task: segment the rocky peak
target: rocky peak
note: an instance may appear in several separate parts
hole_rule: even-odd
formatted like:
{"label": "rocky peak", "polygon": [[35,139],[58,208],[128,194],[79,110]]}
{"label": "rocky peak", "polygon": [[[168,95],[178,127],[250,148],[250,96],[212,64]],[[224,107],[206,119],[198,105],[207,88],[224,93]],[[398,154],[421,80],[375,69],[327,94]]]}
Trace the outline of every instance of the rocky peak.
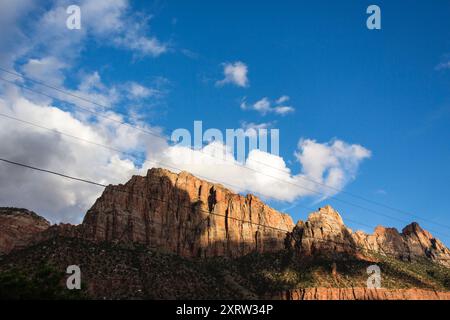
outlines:
{"label": "rocky peak", "polygon": [[395,237],[400,236],[400,234],[396,228],[391,228],[378,225],[375,229],[373,234],[377,236],[388,236]]}
{"label": "rocky peak", "polygon": [[26,209],[17,208],[1,207],[0,210],[0,255],[8,253],[13,250],[27,246],[35,235],[42,232],[50,227],[50,223],[45,219],[33,212]]}
{"label": "rocky peak", "polygon": [[434,237],[427,231],[422,229],[417,222],[412,223],[404,228],[400,234],[396,228],[389,228],[381,226],[377,226],[372,234],[367,234],[361,231],[354,232],[345,226],[339,213],[330,206],[326,206],[310,214],[306,222],[299,221],[291,234],[288,235],[286,243],[289,250],[294,250],[296,254],[304,255],[319,254],[336,254],[340,255],[345,254],[361,254],[366,255],[372,253],[377,253],[396,257],[400,259],[409,261],[424,258],[440,263],[450,267],[450,250],[444,246],[444,244]]}
{"label": "rocky peak", "polygon": [[283,249],[286,232],[293,230],[293,223],[290,217],[271,208],[252,195],[242,196],[220,185],[199,179],[187,172],[174,173],[165,169],[149,169],[146,176],[134,176],[124,185],[108,186],[102,195],[87,213],[81,228],[85,237],[97,241],[137,242],[175,252],[186,257],[231,256],[240,256],[253,251],[263,252]]}
{"label": "rocky peak", "polygon": [[326,205],[325,207],[317,209],[319,210],[310,214],[307,220],[307,222],[311,223],[328,224],[330,228],[331,227],[337,227],[339,228],[344,225],[344,223],[340,214],[333,208],[329,205]]}
{"label": "rocky peak", "polygon": [[356,250],[351,230],[344,225],[342,218],[338,212],[328,205],[310,214],[306,222],[299,221],[292,232],[287,237],[286,242],[288,249],[295,249],[297,255],[312,255],[319,254],[330,255],[348,253],[352,253]]}
{"label": "rocky peak", "polygon": [[405,237],[416,235],[414,236],[422,235],[427,238],[430,239],[434,237],[427,231],[421,228],[421,227],[417,222],[413,222],[402,229],[402,233]]}
{"label": "rocky peak", "polygon": [[291,217],[269,207],[257,197],[250,194],[243,196],[235,193],[221,185],[202,180],[187,172],[174,173],[166,169],[152,168],[143,176],[134,176],[124,184],[107,186],[102,195],[87,213],[81,226],[62,225],[50,227],[50,223],[27,209],[0,208],[0,254],[28,245],[34,241],[39,241],[57,236],[76,237],[94,241],[108,241],[124,243],[134,242],[173,252],[185,257],[201,257],[222,256],[237,257],[253,252],[268,252],[287,249],[299,256],[318,255],[358,255],[374,253],[392,256],[408,261],[425,258],[450,267],[450,250],[416,223],[411,223],[399,233],[396,228],[376,227],[372,235],[360,231],[354,232],[346,227],[341,216],[335,209],[328,205],[311,213],[306,221],[300,221],[294,226]]}

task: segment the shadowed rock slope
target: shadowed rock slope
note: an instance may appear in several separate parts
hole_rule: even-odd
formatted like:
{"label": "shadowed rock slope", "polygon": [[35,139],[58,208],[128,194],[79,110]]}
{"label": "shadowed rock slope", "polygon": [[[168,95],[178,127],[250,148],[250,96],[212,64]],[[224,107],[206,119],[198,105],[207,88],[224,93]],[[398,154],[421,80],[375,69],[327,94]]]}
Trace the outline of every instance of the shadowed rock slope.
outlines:
{"label": "shadowed rock slope", "polygon": [[[45,270],[56,270],[62,287],[65,283],[64,273],[68,265],[80,265],[84,284],[82,296],[92,298],[123,299],[263,299],[414,299],[419,296],[430,299],[448,298],[447,293],[450,289],[450,250],[415,222],[407,226],[400,232],[393,228],[377,227],[373,234],[354,232],[345,225],[339,213],[328,205],[310,214],[307,220],[294,225],[290,217],[271,208],[253,195],[241,196],[221,186],[197,178],[187,172],[175,173],[162,169],[150,169],[146,176],[134,176],[124,185],[108,186],[86,215],[80,226],[65,224],[50,226],[46,220],[27,210],[10,208],[0,210],[0,288],[15,288],[18,295],[27,284],[20,282],[26,277],[29,284],[40,277],[35,271],[38,265]],[[366,291],[367,267],[376,263],[381,268],[383,291]],[[40,293],[33,288],[32,293],[39,298],[46,298],[46,293]]]}
{"label": "shadowed rock slope", "polygon": [[131,180],[124,185],[107,187],[102,195],[87,213],[83,223],[83,233],[85,238],[98,241],[134,242],[167,249],[185,257],[241,256],[254,251],[263,252],[283,250],[286,231],[291,231],[294,225],[290,216],[274,210],[252,195],[243,196],[236,194],[220,185],[201,180],[186,172],[176,174],[164,169],[150,169],[146,176],[133,176]]}
{"label": "shadowed rock slope", "polygon": [[50,223],[46,220],[35,213],[31,211],[24,209],[0,207],[0,255],[8,253],[14,249],[26,247],[34,236],[50,227]]}
{"label": "shadowed rock slope", "polygon": [[450,251],[443,243],[421,228],[416,222],[405,227],[401,233],[394,228],[377,227],[373,234],[366,234],[360,231],[354,232],[349,228],[345,226],[340,214],[330,206],[326,206],[310,214],[306,222],[299,221],[294,229],[286,238],[286,247],[299,256],[320,255],[326,255],[330,257],[342,255],[369,256],[374,253],[397,258],[406,261],[414,261],[420,259],[425,259],[450,267]]}

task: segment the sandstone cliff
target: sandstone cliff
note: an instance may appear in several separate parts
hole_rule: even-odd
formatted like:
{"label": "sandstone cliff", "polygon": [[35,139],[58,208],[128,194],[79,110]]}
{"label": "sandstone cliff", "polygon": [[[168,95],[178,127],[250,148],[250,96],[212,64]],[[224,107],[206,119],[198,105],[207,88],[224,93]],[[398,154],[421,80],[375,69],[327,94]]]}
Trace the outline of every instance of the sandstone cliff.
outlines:
{"label": "sandstone cliff", "polygon": [[306,288],[286,291],[271,295],[266,296],[267,299],[282,300],[450,300],[450,292],[441,292],[432,290],[416,289],[379,289],[357,288]]}
{"label": "sandstone cliff", "polygon": [[146,176],[134,176],[124,185],[107,187],[102,195],[87,213],[82,225],[83,237],[97,241],[135,242],[165,249],[186,257],[228,256],[232,257],[241,256],[253,251],[266,252],[284,249],[284,242],[286,231],[291,231],[294,225],[290,217],[271,208],[252,195],[243,196],[236,194],[220,185],[201,180],[186,172],[176,174],[164,169],[150,169]]}
{"label": "sandstone cliff", "polygon": [[0,208],[0,255],[8,253],[14,249],[26,247],[29,244],[33,236],[45,230],[50,227],[50,223],[46,220],[33,212],[25,209],[9,208]]}
{"label": "sandstone cliff", "polygon": [[[201,180],[186,172],[176,174],[164,169],[152,169],[144,176],[135,176],[124,185],[108,186],[86,215],[82,224],[78,226],[63,224],[51,226],[46,220],[25,209],[0,209],[0,254],[9,252],[0,259],[0,270],[23,269],[27,275],[39,264],[57,266],[63,273],[69,263],[83,265],[83,275],[88,287],[89,296],[97,298],[181,298],[209,299],[213,297],[233,298],[310,299],[448,299],[450,284],[449,264],[450,250],[416,223],[412,223],[399,232],[393,228],[377,227],[373,234],[354,232],[345,225],[339,213],[328,205],[310,214],[306,221],[299,221],[295,227],[290,217],[271,208],[252,195],[243,196],[236,194],[220,185]],[[367,280],[367,267],[375,262],[382,268],[382,290],[369,290],[364,288]],[[11,250],[27,247],[32,244],[36,245],[16,252]],[[206,261],[193,257],[210,258]]]}
{"label": "sandstone cliff", "polygon": [[412,223],[399,232],[393,228],[377,227],[372,235],[360,231],[354,232],[345,225],[339,213],[328,205],[310,214],[305,222],[299,221],[295,227],[290,217],[271,208],[252,195],[241,196],[220,185],[201,180],[186,172],[177,174],[164,169],[150,169],[145,176],[134,176],[124,185],[108,186],[102,195],[87,213],[81,226],[66,225],[50,226],[47,221],[26,210],[3,210],[0,216],[0,252],[6,253],[17,247],[50,239],[56,236],[75,237],[99,242],[138,243],[176,253],[184,257],[206,257],[219,256],[238,257],[253,252],[270,252],[287,249],[299,257],[319,255],[338,258],[343,255],[358,257],[366,256],[371,253],[378,253],[409,261],[422,258],[450,267],[450,250],[416,223]]}
{"label": "sandstone cliff", "polygon": [[416,222],[405,227],[400,234],[395,228],[377,227],[373,234],[367,234],[360,231],[354,232],[345,226],[339,213],[329,206],[310,214],[306,222],[299,221],[292,232],[286,238],[287,249],[293,250],[295,254],[306,256],[318,254],[331,256],[344,254],[351,255],[367,255],[371,253],[377,253],[408,261],[423,258],[436,262],[446,266],[450,266],[450,250],[428,232],[422,229]]}

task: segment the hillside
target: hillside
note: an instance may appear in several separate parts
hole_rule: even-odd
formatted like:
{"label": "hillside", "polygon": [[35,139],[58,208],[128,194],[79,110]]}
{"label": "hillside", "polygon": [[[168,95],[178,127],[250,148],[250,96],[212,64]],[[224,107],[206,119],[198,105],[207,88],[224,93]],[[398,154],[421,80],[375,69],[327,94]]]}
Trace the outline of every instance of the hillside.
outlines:
{"label": "hillside", "polygon": [[[353,299],[448,299],[450,290],[450,250],[416,223],[409,224],[400,232],[393,228],[377,227],[372,235],[349,229],[338,212],[328,205],[310,214],[307,220],[294,225],[290,217],[269,207],[256,197],[238,195],[220,185],[201,180],[186,172],[177,174],[161,169],[151,169],[145,177],[134,176],[127,184],[108,187],[88,212],[81,225],[51,225],[36,214],[23,209],[5,208],[0,209],[0,230],[15,230],[0,233],[0,244],[6,244],[0,252],[0,290],[4,298],[20,297],[77,299],[81,298],[104,299]],[[81,267],[83,288],[81,292],[69,293],[65,289],[65,271],[68,265],[77,265]],[[382,290],[367,290],[367,267],[375,264],[381,268]],[[40,290],[43,275],[52,286]]]}
{"label": "hillside", "polygon": [[[60,280],[58,291],[64,288],[65,278],[64,272],[66,267],[71,264],[79,265],[82,271],[83,287],[81,295],[67,296],[67,298],[120,299],[255,299],[268,298],[281,299],[294,294],[299,289],[324,288],[365,288],[367,277],[366,268],[375,262],[382,270],[382,288],[387,289],[422,289],[441,292],[450,292],[450,269],[425,260],[413,263],[405,262],[380,256],[374,257],[372,261],[343,258],[339,260],[322,258],[296,259],[286,251],[260,254],[256,253],[237,258],[216,257],[205,259],[187,259],[171,253],[153,249],[140,245],[131,245],[92,242],[73,238],[56,238],[3,257],[0,261],[0,287],[3,295],[14,293],[17,289],[24,290],[20,281],[11,286],[11,281],[6,284],[4,274],[25,275],[35,282],[40,279],[39,273],[43,266],[55,271]],[[37,298],[50,298],[38,295]]]}

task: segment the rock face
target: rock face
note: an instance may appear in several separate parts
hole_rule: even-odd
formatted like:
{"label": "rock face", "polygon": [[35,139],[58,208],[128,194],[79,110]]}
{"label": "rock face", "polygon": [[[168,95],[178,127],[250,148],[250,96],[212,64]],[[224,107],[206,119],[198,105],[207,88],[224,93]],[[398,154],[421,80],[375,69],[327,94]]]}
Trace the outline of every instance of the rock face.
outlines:
{"label": "rock face", "polygon": [[450,266],[450,250],[444,246],[442,242],[435,238],[428,232],[422,229],[417,223],[413,223],[405,227],[400,234],[395,228],[377,227],[373,234],[367,234],[360,231],[354,232],[345,226],[339,213],[329,206],[320,209],[316,212],[310,214],[306,222],[299,221],[293,231],[293,232],[287,235],[286,242],[287,248],[294,251],[298,255],[312,255],[321,254],[329,256],[346,254],[355,255],[364,255],[368,253],[377,253],[390,256],[404,260],[409,261],[421,258],[425,258],[446,266]]}
{"label": "rock face", "polygon": [[332,255],[353,254],[357,252],[356,244],[353,235],[352,230],[345,226],[339,213],[329,206],[327,206],[310,214],[306,222],[299,221],[295,227],[292,233],[288,234],[286,238],[286,244],[288,248],[294,249],[295,253],[300,256],[307,256],[319,254],[328,256]]}
{"label": "rock face", "polygon": [[283,300],[450,300],[450,292],[440,292],[431,290],[415,289],[379,289],[357,288],[308,288],[304,289],[299,289],[282,292],[265,297],[268,299]]}
{"label": "rock face", "polygon": [[50,223],[46,220],[33,212],[25,209],[7,208],[2,207],[0,210],[0,255],[10,253],[13,249],[17,249],[25,247],[29,244],[34,236],[50,227]]}
{"label": "rock face", "polygon": [[136,242],[169,250],[185,257],[198,257],[221,256],[238,257],[253,251],[266,252],[284,249],[284,241],[286,233],[292,230],[294,225],[290,217],[271,208],[252,195],[243,196],[236,194],[220,185],[201,180],[186,172],[176,174],[164,169],[150,169],[145,177],[135,176],[124,185],[108,186],[102,195],[87,213],[81,227],[83,237],[96,241]]}
{"label": "rock face", "polygon": [[102,195],[87,213],[81,226],[64,225],[52,226],[44,219],[29,211],[22,209],[0,209],[0,253],[58,236],[80,238],[97,242],[109,241],[123,243],[138,243],[176,253],[184,257],[206,257],[219,256],[238,257],[253,252],[270,252],[287,249],[299,257],[319,255],[338,258],[344,255],[363,256],[373,252],[395,257],[407,261],[424,258],[450,267],[450,250],[416,223],[412,223],[399,232],[393,228],[377,227],[372,235],[354,231],[346,227],[339,213],[328,205],[310,214],[305,222],[299,221],[295,227],[290,217],[271,208],[252,195],[241,196],[220,185],[201,180],[186,172],[177,174],[164,169],[150,169],[145,176],[134,176],[124,185],[108,186]]}

